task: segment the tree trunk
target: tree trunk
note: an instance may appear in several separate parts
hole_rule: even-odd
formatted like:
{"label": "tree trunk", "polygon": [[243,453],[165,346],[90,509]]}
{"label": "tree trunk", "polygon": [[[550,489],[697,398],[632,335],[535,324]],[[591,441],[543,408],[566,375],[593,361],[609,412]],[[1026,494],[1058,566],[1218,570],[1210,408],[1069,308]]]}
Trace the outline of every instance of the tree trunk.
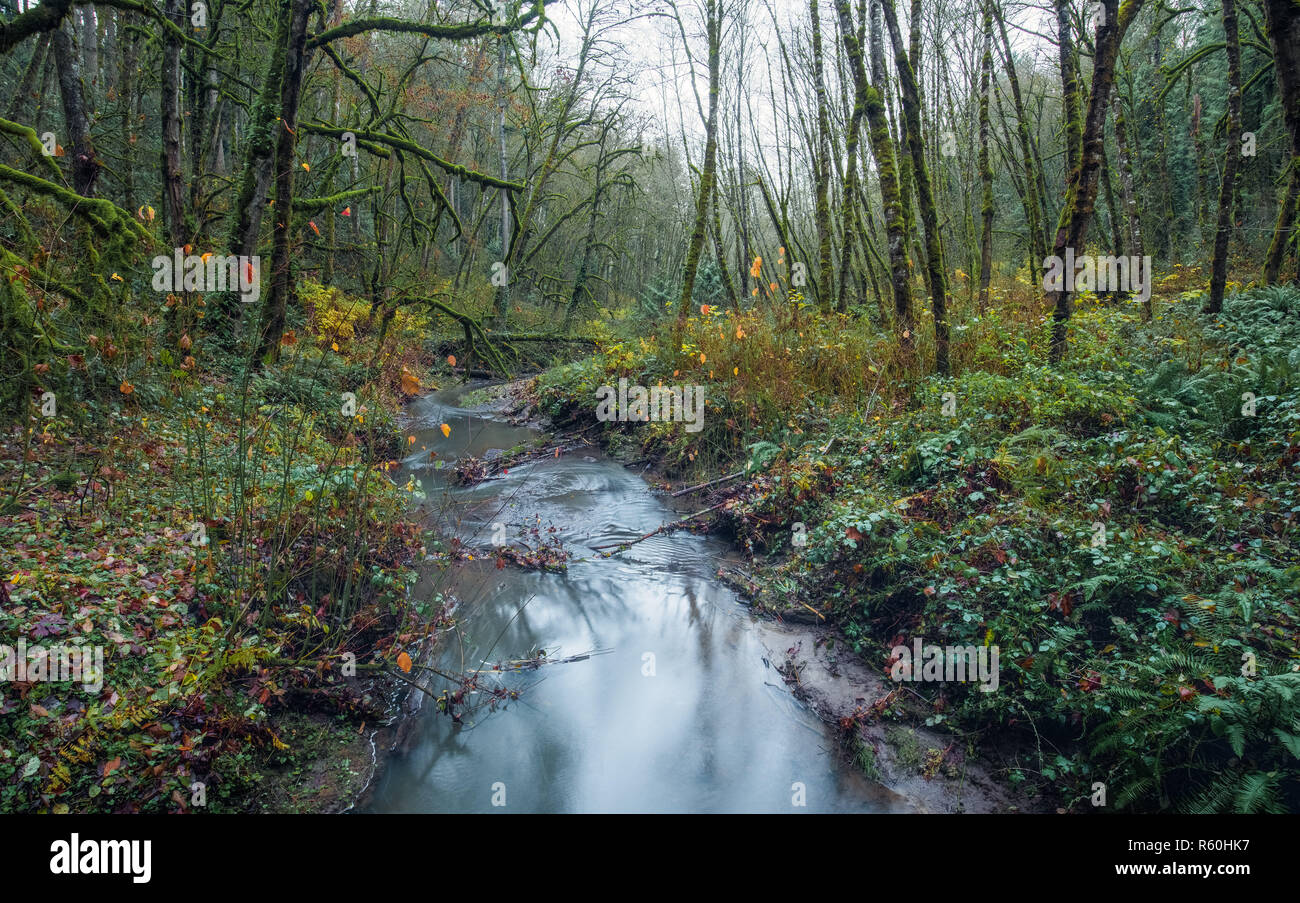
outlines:
{"label": "tree trunk", "polygon": [[59,80],[71,162],[72,187],[78,194],[89,197],[93,195],[95,182],[101,165],[94,149],[89,126],[89,116],[85,100],[81,63],[70,36],[71,25],[65,23],[52,31],[51,39]]}
{"label": "tree trunk", "polygon": [[1228,248],[1232,230],[1232,217],[1236,193],[1236,179],[1242,152],[1241,85],[1240,52],[1236,0],[1222,0],[1222,16],[1226,39],[1226,50],[1228,65],[1227,128],[1227,143],[1220,195],[1210,283],[1210,294],[1204,310],[1208,313],[1217,314],[1222,308],[1226,285]]}
{"label": "tree trunk", "polygon": [[854,28],[848,0],[835,0],[842,41],[854,84],[854,111],[857,116],[865,116],[869,125],[869,137],[878,172],[885,218],[892,288],[895,302],[895,327],[899,334],[900,346],[905,355],[910,354],[914,341],[912,333],[914,326],[906,247],[907,236],[904,229],[897,171],[882,99],[877,89],[868,83],[862,47]]}
{"label": "tree trunk", "polygon": [[983,30],[984,42],[980,73],[979,96],[979,137],[978,166],[982,188],[981,203],[981,231],[980,250],[978,311],[981,315],[987,310],[992,267],[993,179],[990,157],[990,124],[989,105],[992,69],[992,17],[991,0],[985,0],[983,15]]}
{"label": "tree trunk", "polygon": [[920,97],[915,75],[903,44],[893,0],[881,0],[892,45],[902,92],[902,105],[908,136],[908,143],[917,190],[919,208],[925,232],[927,265],[932,296],[932,308],[935,328],[936,372],[946,376],[949,371],[949,325],[947,321],[947,288],[939,232],[938,216],[925,153],[921,125]]}
{"label": "tree trunk", "polygon": [[999,27],[1005,67],[1017,120],[1017,136],[1019,140],[1023,162],[1025,184],[1023,197],[1028,235],[1030,263],[1029,268],[1033,286],[1041,285],[1043,261],[1046,255],[1046,244],[1044,236],[1046,213],[1043,208],[1043,196],[1039,193],[1040,176],[1030,138],[1029,125],[1006,27],[999,0],[989,0]]}
{"label": "tree trunk", "polygon": [[[1105,114],[1113,84],[1119,47],[1130,25],[1143,6],[1144,0],[1125,0],[1121,9],[1117,0],[1104,0],[1105,18],[1096,30],[1093,81],[1082,136],[1082,158],[1071,175],[1062,209],[1053,250],[1057,258],[1064,260],[1067,247],[1082,254],[1088,229],[1092,221],[1100,176],[1104,136]],[[1060,290],[1048,290],[1048,297],[1054,307],[1049,359],[1055,364],[1063,359],[1067,345],[1068,322],[1072,311],[1075,273],[1067,273]]]}
{"label": "tree trunk", "polygon": [[[505,269],[496,291],[493,324],[504,326],[509,320],[511,274],[509,268],[511,261],[510,200],[508,189],[501,188],[499,192],[500,206],[500,229],[499,234],[501,261]],[[498,41],[497,78],[498,104],[498,152],[499,176],[504,181],[508,179],[508,164],[506,134],[506,115],[508,100],[505,89],[506,41],[505,35],[500,35]]]}
{"label": "tree trunk", "polygon": [[1058,35],[1059,63],[1062,86],[1062,119],[1065,142],[1064,174],[1067,182],[1071,179],[1072,170],[1080,163],[1082,143],[1082,124],[1080,120],[1079,84],[1070,20],[1071,0],[1055,0]]}
{"label": "tree trunk", "polygon": [[717,151],[717,129],[719,94],[720,62],[721,0],[706,0],[706,29],[708,45],[709,103],[706,125],[706,140],[705,153],[696,202],[694,226],[689,241],[684,270],[683,283],[676,319],[676,330],[680,334],[692,307],[693,290],[706,235],[709,203],[714,191]]}
{"label": "tree trunk", "polygon": [[1296,221],[1298,197],[1300,193],[1300,5],[1293,0],[1265,0],[1268,34],[1274,57],[1274,67],[1284,119],[1290,138],[1290,180],[1286,195],[1279,210],[1278,218],[1266,257],[1264,276],[1265,282],[1271,284],[1277,281],[1287,246]]}
{"label": "tree trunk", "polygon": [[296,166],[297,118],[306,63],[306,35],[308,19],[315,7],[313,0],[280,0],[281,15],[288,20],[287,40],[281,89],[280,117],[275,158],[276,203],[274,212],[273,247],[270,291],[267,300],[257,358],[266,361],[277,360],[288,306],[295,292],[289,249],[293,210],[293,189]]}
{"label": "tree trunk", "polygon": [[819,7],[820,0],[809,0],[812,32],[812,45],[814,65],[814,82],[817,100],[817,147],[815,168],[816,224],[818,236],[819,264],[817,287],[817,301],[822,311],[830,311],[833,290],[832,269],[831,222],[829,200],[830,158],[829,122]]}
{"label": "tree trunk", "polygon": [[[1120,179],[1121,195],[1127,231],[1127,241],[1129,253],[1141,260],[1145,255],[1142,229],[1134,184],[1132,160],[1128,140],[1126,119],[1117,91],[1112,96],[1112,102]],[[1153,301],[1149,294],[1144,303],[1144,316],[1149,320],[1153,313]]]}
{"label": "tree trunk", "polygon": [[[181,153],[181,121],[180,98],[181,68],[180,64],[181,44],[179,38],[170,30],[163,30],[161,38],[163,48],[160,84],[162,144],[161,161],[165,217],[173,244],[178,248],[187,243]],[[164,16],[178,27],[183,27],[183,0],[166,0]]]}

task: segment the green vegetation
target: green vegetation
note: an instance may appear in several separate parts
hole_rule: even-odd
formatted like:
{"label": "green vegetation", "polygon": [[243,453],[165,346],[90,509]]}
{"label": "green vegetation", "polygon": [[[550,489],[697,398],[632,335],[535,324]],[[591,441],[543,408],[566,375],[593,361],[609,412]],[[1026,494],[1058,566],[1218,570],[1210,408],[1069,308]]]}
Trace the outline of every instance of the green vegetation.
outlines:
{"label": "green vegetation", "polygon": [[[255,371],[215,340],[181,338],[176,349],[159,348],[151,331],[95,339],[96,356],[69,367],[49,417],[34,409],[25,429],[0,445],[0,548],[0,636],[48,647],[77,643],[103,649],[103,687],[86,690],[79,681],[6,683],[0,705],[0,809],[8,811],[167,811],[243,809],[284,761],[299,761],[299,770],[276,778],[276,800],[298,799],[294,775],[321,778],[300,763],[386,717],[388,685],[370,680],[407,648],[413,653],[441,607],[437,597],[414,607],[408,595],[422,539],[407,517],[410,487],[396,486],[387,474],[404,446],[393,419],[404,392],[414,392],[427,365],[427,320],[400,314],[379,344],[365,303],[309,284],[278,364]],[[338,806],[331,793],[358,789],[334,779],[300,805]],[[138,344],[150,350],[123,364]]]}
{"label": "green vegetation", "polygon": [[[886,672],[890,648],[914,636],[943,645],[999,645],[1002,683],[987,694],[972,684],[917,685],[933,707],[928,722],[960,729],[973,739],[1010,733],[1031,751],[1032,766],[1013,775],[1059,793],[1063,805],[1086,809],[1098,780],[1107,786],[1110,806],[1141,811],[1293,811],[1300,802],[1300,648],[1296,645],[1300,571],[1294,540],[1300,506],[1300,292],[1287,288],[1250,289],[1230,296],[1220,317],[1197,313],[1199,292],[1174,293],[1170,278],[1156,320],[1144,325],[1136,305],[1084,304],[1069,365],[1046,366],[1047,330],[1025,337],[1003,330],[995,314],[956,330],[953,355],[964,363],[955,377],[906,380],[884,343],[842,331],[834,320],[792,324],[731,315],[695,317],[677,356],[660,341],[616,341],[602,354],[543,377],[543,397],[555,415],[591,407],[595,386],[624,376],[648,384],[699,381],[708,387],[706,427],[695,438],[670,424],[603,424],[607,430],[629,435],[692,480],[745,463],[755,471],[720,511],[718,523],[751,552],[768,588],[759,601],[777,611],[801,602],[827,614],[866,661]],[[806,524],[807,546],[794,546],[795,522]]]}

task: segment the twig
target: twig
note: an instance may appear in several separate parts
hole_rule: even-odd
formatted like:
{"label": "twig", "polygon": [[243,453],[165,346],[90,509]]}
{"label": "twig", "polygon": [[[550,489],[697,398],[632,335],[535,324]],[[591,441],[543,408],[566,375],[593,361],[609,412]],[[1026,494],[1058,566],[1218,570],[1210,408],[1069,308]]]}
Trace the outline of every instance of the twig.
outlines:
{"label": "twig", "polygon": [[744,475],[745,471],[742,470],[710,481],[676,491],[671,493],[671,497],[678,497],[735,479]]}
{"label": "twig", "polygon": [[[654,530],[634,540],[620,543],[614,543],[589,547],[594,551],[600,552],[606,549],[615,548],[621,551],[631,546],[646,540],[665,531],[676,529],[686,526],[687,522],[724,506],[728,502],[724,501],[710,507],[694,513],[676,521],[665,524]],[[603,556],[608,557],[614,553],[608,553]]]}

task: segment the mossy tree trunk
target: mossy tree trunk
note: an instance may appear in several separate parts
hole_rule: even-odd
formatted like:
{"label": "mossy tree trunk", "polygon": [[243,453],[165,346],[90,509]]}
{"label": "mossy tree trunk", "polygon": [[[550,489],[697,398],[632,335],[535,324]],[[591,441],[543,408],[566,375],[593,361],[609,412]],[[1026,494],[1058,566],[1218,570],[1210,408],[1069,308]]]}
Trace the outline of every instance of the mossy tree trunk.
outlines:
{"label": "mossy tree trunk", "polygon": [[704,159],[698,189],[693,229],[689,240],[684,269],[682,290],[677,310],[676,327],[678,334],[683,329],[692,306],[693,292],[708,225],[708,207],[714,192],[718,141],[717,136],[720,73],[721,0],[707,0],[705,5],[708,52],[709,103],[706,124],[706,142]]}
{"label": "mossy tree trunk", "polygon": [[1064,174],[1068,183],[1073,169],[1080,162],[1082,145],[1082,126],[1079,99],[1079,82],[1070,17],[1071,7],[1070,0],[1054,0],[1056,12],[1058,37],[1059,65],[1062,87],[1062,122],[1065,145]]}
{"label": "mossy tree trunk", "polygon": [[1215,240],[1211,269],[1210,292],[1205,308],[1207,313],[1218,313],[1222,308],[1226,285],[1228,248],[1232,232],[1232,218],[1236,195],[1236,182],[1242,151],[1241,89],[1240,47],[1236,4],[1235,0],[1222,0],[1222,17],[1225,34],[1228,65],[1227,126],[1227,144],[1220,192]]}
{"label": "mossy tree trunk", "polygon": [[1265,0],[1267,29],[1285,124],[1290,137],[1290,178],[1265,259],[1264,280],[1270,284],[1277,282],[1287,246],[1295,243],[1294,233],[1300,196],[1300,4],[1293,0]]}
{"label": "mossy tree trunk", "polygon": [[[1096,31],[1093,79],[1082,135],[1082,155],[1078,166],[1073,169],[1066,191],[1053,248],[1055,256],[1063,260],[1068,247],[1081,254],[1093,216],[1101,174],[1106,111],[1114,81],[1116,60],[1124,35],[1143,6],[1144,0],[1124,0],[1122,7],[1117,0],[1103,0],[1104,16]],[[1066,353],[1068,325],[1073,306],[1074,273],[1067,273],[1062,288],[1047,292],[1053,308],[1049,359],[1054,363],[1060,362]]]}
{"label": "mossy tree trunk", "polygon": [[[823,47],[819,8],[820,0],[809,0],[815,88],[817,100],[817,140],[816,163],[814,170],[816,203],[815,215],[818,238],[819,271],[816,286],[817,302],[823,311],[831,310],[833,291],[831,225],[829,194],[830,171],[831,167],[827,94],[825,81]],[[846,221],[844,228],[847,235],[849,227]]]}
{"label": "mossy tree trunk", "polygon": [[[166,221],[173,244],[178,247],[187,243],[181,150],[181,109],[180,98],[181,76],[181,43],[178,35],[166,29],[160,37],[163,47],[160,83],[162,147],[160,160]],[[166,0],[163,16],[178,26],[182,26],[183,7],[182,0]],[[197,145],[198,135],[192,135],[190,140]]]}
{"label": "mossy tree trunk", "polygon": [[927,162],[921,125],[921,100],[915,74],[903,42],[893,0],[881,0],[892,45],[901,88],[902,106],[907,133],[907,149],[910,154],[917,191],[918,205],[925,234],[926,264],[931,295],[935,332],[936,372],[946,376],[949,371],[949,325],[947,319],[947,286],[939,230],[938,214]]}
{"label": "mossy tree trunk", "polygon": [[297,120],[306,61],[306,35],[308,19],[315,8],[313,0],[280,0],[280,15],[288,19],[287,44],[285,49],[275,161],[276,202],[274,219],[270,290],[267,296],[257,357],[265,361],[277,360],[285,324],[287,307],[295,293],[290,247],[293,212],[293,190],[296,167],[295,154],[298,133]]}
{"label": "mossy tree trunk", "polygon": [[982,314],[987,310],[992,266],[993,190],[993,178],[990,156],[990,118],[989,103],[993,62],[992,51],[992,31],[993,27],[991,0],[985,0],[983,7],[983,49],[980,68],[978,128],[979,143],[977,164],[981,182],[981,228],[979,274],[979,291],[977,310]]}
{"label": "mossy tree trunk", "polygon": [[835,0],[843,45],[854,85],[854,115],[865,116],[869,126],[869,136],[873,155],[876,160],[885,219],[891,284],[895,303],[895,327],[899,335],[900,346],[906,356],[914,345],[913,335],[914,323],[906,247],[907,236],[904,228],[895,156],[885,116],[884,103],[879,91],[868,82],[862,46],[854,27],[848,0]]}

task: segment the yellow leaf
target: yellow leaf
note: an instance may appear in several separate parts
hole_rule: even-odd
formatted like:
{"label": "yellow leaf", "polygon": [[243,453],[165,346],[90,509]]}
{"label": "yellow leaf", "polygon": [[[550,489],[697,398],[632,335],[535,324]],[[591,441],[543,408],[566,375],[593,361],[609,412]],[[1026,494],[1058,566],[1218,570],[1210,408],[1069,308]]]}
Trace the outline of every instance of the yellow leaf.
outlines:
{"label": "yellow leaf", "polygon": [[336,342],[332,342],[331,347],[334,352],[339,352],[339,346]]}
{"label": "yellow leaf", "polygon": [[310,171],[310,167],[308,163],[304,162],[301,165],[304,170],[309,172]]}

